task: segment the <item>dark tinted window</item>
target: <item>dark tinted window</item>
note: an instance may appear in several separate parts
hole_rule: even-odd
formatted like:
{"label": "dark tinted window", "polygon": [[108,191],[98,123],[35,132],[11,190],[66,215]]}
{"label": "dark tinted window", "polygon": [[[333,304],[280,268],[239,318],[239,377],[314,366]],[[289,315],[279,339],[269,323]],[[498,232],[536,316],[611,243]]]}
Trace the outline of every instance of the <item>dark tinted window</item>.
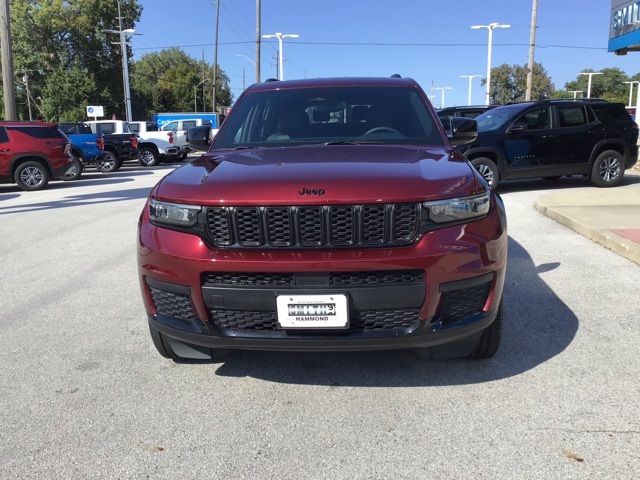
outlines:
{"label": "dark tinted window", "polygon": [[487,111],[477,117],[476,118],[479,131],[489,131],[496,130],[504,126],[509,122],[524,109],[526,105],[512,105],[508,106],[498,107]]}
{"label": "dark tinted window", "polygon": [[129,128],[132,133],[139,133],[140,129],[140,128],[139,124],[135,123],[130,123],[129,126]]}
{"label": "dark tinted window", "polygon": [[459,116],[467,118],[475,118],[484,112],[480,110],[467,110],[459,113]]}
{"label": "dark tinted window", "polygon": [[548,107],[542,107],[540,108],[532,109],[517,119],[514,123],[514,125],[523,124],[527,125],[527,130],[538,130],[550,128],[550,112]]}
{"label": "dark tinted window", "polygon": [[96,128],[96,133],[101,134],[113,134],[115,131],[115,124],[113,123],[97,123],[95,124]]}
{"label": "dark tinted window", "polygon": [[42,139],[65,139],[64,135],[56,128],[46,127],[24,126],[26,127],[8,127],[7,126],[8,130],[13,130],[21,132],[26,134],[32,137]]}
{"label": "dark tinted window", "polygon": [[610,123],[613,122],[628,122],[633,121],[623,105],[617,104],[597,104],[592,106],[595,113],[599,120]]}
{"label": "dark tinted window", "polygon": [[[147,122],[146,127],[147,132],[151,132],[158,131],[158,127],[156,123],[151,122]],[[131,124],[130,127],[131,129]],[[133,129],[132,130],[133,132]]]}
{"label": "dark tinted window", "polygon": [[0,143],[4,143],[9,141],[8,136],[6,131],[4,127],[0,127]]}
{"label": "dark tinted window", "polygon": [[58,126],[60,127],[59,128],[63,133],[68,134],[77,134],[78,132],[78,126],[74,124],[62,124]]}
{"label": "dark tinted window", "polygon": [[590,107],[586,107],[588,124],[589,123],[592,123],[596,121],[596,117],[595,117],[594,113]]}
{"label": "dark tinted window", "polygon": [[[313,144],[329,142],[365,142],[389,144],[443,145],[443,140],[433,118],[416,90],[408,87],[315,87],[250,93],[235,106],[233,115],[226,121],[225,126],[216,137],[214,148],[231,148],[239,146],[283,146],[301,144]],[[363,121],[353,114],[354,108],[367,107]]]}
{"label": "dark tinted window", "polygon": [[185,130],[190,128],[195,127],[197,122],[194,120],[190,121],[183,121],[182,124],[182,129]]}
{"label": "dark tinted window", "polygon": [[584,125],[587,123],[584,108],[581,106],[557,106],[558,115],[559,127],[572,127]]}

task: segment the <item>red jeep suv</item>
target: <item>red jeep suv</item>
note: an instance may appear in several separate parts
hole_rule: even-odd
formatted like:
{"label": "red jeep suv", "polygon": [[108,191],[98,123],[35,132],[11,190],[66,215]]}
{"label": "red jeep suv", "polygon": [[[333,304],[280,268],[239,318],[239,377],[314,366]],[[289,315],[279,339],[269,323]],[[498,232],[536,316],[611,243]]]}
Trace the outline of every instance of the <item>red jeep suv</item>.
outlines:
{"label": "red jeep suv", "polygon": [[453,118],[449,139],[421,87],[409,78],[345,78],[258,83],[244,91],[205,155],[165,176],[152,190],[139,220],[138,253],[139,277],[153,342],[161,355],[174,359],[211,359],[222,349],[247,349],[317,351],[413,348],[429,348],[434,356],[492,357],[499,346],[502,322],[502,295],[507,255],[506,219],[503,203],[486,182],[452,145],[473,141],[478,133],[474,119]]}
{"label": "red jeep suv", "polygon": [[21,189],[29,191],[42,189],[47,185],[50,179],[73,180],[78,178],[82,172],[80,164],[73,157],[71,153],[70,140],[56,126],[42,122],[0,122],[0,183],[16,183]]}

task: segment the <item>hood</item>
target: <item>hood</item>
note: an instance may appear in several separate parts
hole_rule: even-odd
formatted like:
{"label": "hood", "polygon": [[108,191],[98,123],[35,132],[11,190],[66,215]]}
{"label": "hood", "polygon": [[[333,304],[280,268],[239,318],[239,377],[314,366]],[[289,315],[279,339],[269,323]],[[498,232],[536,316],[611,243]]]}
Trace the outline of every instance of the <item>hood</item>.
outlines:
{"label": "hood", "polygon": [[181,203],[205,205],[302,205],[384,203],[410,202],[454,197],[475,194],[482,188],[476,182],[472,169],[462,156],[447,148],[429,148],[413,146],[379,145],[305,145],[307,146],[259,148],[248,150],[223,150],[211,152],[167,175],[156,188],[155,196],[160,199]]}

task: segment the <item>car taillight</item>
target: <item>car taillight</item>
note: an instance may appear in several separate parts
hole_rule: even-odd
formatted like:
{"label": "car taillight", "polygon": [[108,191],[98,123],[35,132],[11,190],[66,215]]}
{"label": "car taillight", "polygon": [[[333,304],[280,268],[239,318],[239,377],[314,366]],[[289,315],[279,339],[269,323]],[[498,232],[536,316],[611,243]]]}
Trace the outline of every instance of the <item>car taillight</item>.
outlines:
{"label": "car taillight", "polygon": [[104,138],[101,136],[97,138],[96,142],[98,149],[103,150],[104,150],[105,144]]}
{"label": "car taillight", "polygon": [[173,144],[174,142],[174,137],[173,132],[168,132],[169,142],[169,144]]}
{"label": "car taillight", "polygon": [[137,148],[138,146],[138,140],[137,136],[131,136],[130,139],[130,143],[133,148]]}
{"label": "car taillight", "polygon": [[64,154],[67,156],[71,156],[72,154],[71,148],[71,144],[69,143],[68,142],[65,146],[64,150]]}

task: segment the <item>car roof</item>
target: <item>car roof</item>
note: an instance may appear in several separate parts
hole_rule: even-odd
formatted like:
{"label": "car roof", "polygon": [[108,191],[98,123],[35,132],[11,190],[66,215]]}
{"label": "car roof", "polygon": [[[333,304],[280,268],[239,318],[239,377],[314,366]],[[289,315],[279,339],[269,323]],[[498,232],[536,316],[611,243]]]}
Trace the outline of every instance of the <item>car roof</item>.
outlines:
{"label": "car roof", "polygon": [[286,89],[306,88],[315,87],[327,87],[370,86],[390,86],[394,87],[403,86],[418,86],[414,79],[408,78],[386,77],[338,77],[336,78],[328,78],[306,79],[280,81],[278,80],[273,80],[255,84],[249,87],[247,90],[254,91],[274,91]]}
{"label": "car roof", "polygon": [[7,127],[18,127],[22,126],[23,127],[27,126],[34,127],[51,127],[55,125],[50,123],[39,121],[0,121],[0,126]]}

